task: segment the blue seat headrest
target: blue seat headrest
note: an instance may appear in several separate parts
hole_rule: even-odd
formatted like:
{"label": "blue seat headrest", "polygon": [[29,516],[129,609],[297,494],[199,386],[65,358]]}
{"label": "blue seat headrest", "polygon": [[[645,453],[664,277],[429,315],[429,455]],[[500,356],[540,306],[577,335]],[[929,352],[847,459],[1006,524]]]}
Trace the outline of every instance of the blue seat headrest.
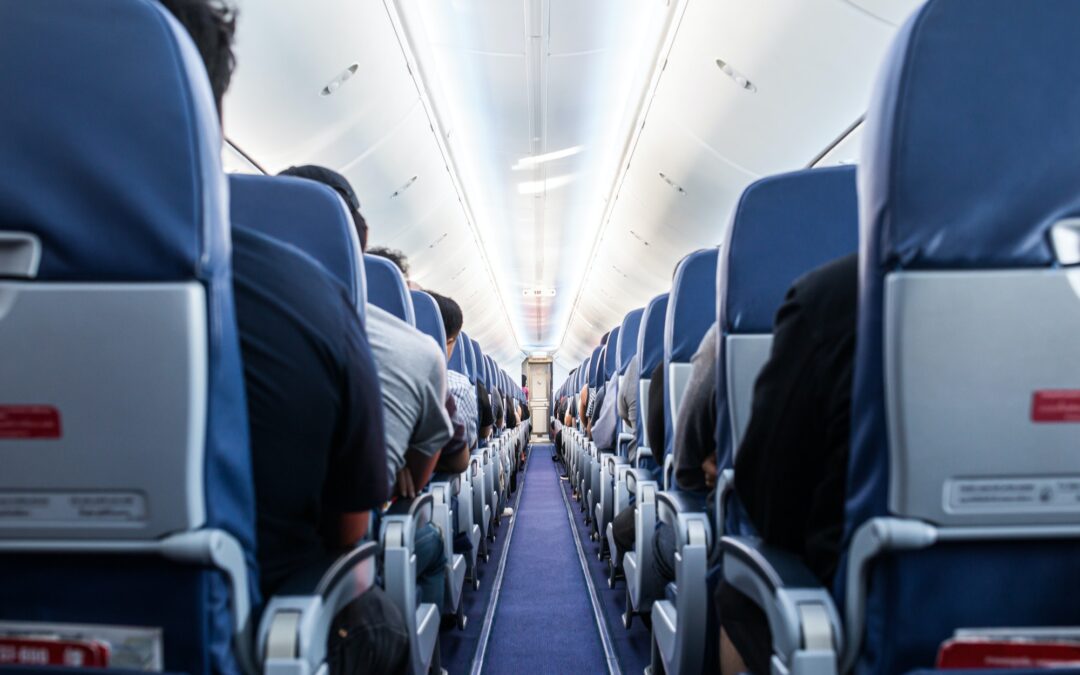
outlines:
{"label": "blue seat headrest", "polygon": [[1046,0],[1036,5],[999,0],[929,0],[902,27],[886,59],[867,113],[858,182],[860,229],[860,288],[852,403],[852,441],[848,476],[847,535],[868,518],[885,513],[889,478],[885,396],[883,312],[886,274],[905,270],[959,270],[1050,267],[1056,263],[1048,232],[1059,219],[1080,216],[1080,93],[1080,59],[1076,59],[1076,26],[1080,24],[1080,4],[1072,0]]}
{"label": "blue seat headrest", "polygon": [[398,267],[391,260],[365,253],[365,268],[367,279],[368,302],[388,312],[412,326],[417,325],[412,300],[404,277]]}
{"label": "blue seat headrest", "polygon": [[474,372],[475,380],[483,384],[486,388],[490,388],[487,376],[483,352],[478,342],[472,339],[472,345]]}
{"label": "blue seat headrest", "polygon": [[221,132],[212,92],[200,56],[184,29],[158,4],[147,1],[80,2],[46,0],[30,3],[5,3],[3,10],[4,35],[0,42],[0,61],[8,65],[0,75],[0,89],[7,104],[0,107],[0,167],[0,230],[29,232],[41,240],[41,255],[36,277],[41,280],[106,281],[153,281],[204,280],[229,274],[229,241],[226,180],[220,164]]}
{"label": "blue seat headrest", "polygon": [[[1054,261],[1047,230],[1060,219],[1080,215],[1080,88],[1069,85],[1080,77],[1080,60],[1075,58],[1075,26],[1080,14],[1080,4],[1066,0],[1049,0],[1037,6],[1005,0],[929,1],[909,21],[898,35],[879,80],[867,117],[858,188],[863,251],[874,253],[866,259],[871,267],[919,269],[1042,267]],[[1008,96],[1002,96],[1002,82],[1009,82]]]}
{"label": "blue seat headrest", "polygon": [[441,313],[435,299],[425,291],[411,290],[410,292],[416,320],[416,328],[434,339],[441,351],[445,352],[446,344],[446,335]]}
{"label": "blue seat headrest", "polygon": [[669,294],[665,293],[653,298],[645,307],[639,331],[638,352],[641,356],[640,375],[643,379],[648,379],[655,368],[663,362],[664,333]]}
{"label": "blue seat headrest", "polygon": [[468,348],[463,341],[460,335],[458,339],[455,343],[448,362],[448,367],[452,370],[464,375],[468,376],[468,370],[465,352]]}
{"label": "blue seat headrest", "polygon": [[468,376],[472,384],[476,384],[477,378],[473,342],[467,333],[463,330],[460,335],[457,343],[463,347],[462,354],[466,370],[464,371]]}
{"label": "blue seat headrest", "polygon": [[664,333],[664,362],[688,363],[708,330],[716,319],[716,277],[719,248],[710,248],[696,251],[685,257],[677,266],[667,310]]}
{"label": "blue seat headrest", "polygon": [[608,341],[605,346],[604,379],[609,380],[616,374],[618,367],[618,342],[621,326],[617,326],[610,331]]}
{"label": "blue seat headrest", "polygon": [[595,347],[590,356],[588,379],[589,388],[595,388],[602,384],[603,378],[603,353],[604,345],[599,345]]}
{"label": "blue seat headrest", "polygon": [[745,189],[735,209],[720,256],[716,283],[719,318],[724,334],[772,333],[775,315],[793,281],[820,265],[856,251],[858,246],[858,216],[855,185],[855,166],[842,166],[792,172],[760,179]]}
{"label": "blue seat headrest", "polygon": [[343,200],[332,188],[311,180],[287,177],[233,174],[229,177],[231,217],[234,223],[295,246],[316,260],[345,286],[349,298],[363,315],[366,298],[363,256],[352,219]]}
{"label": "blue seat headrest", "polygon": [[637,352],[638,335],[642,317],[644,313],[644,308],[638,308],[630,312],[625,316],[621,326],[618,341],[618,374],[625,374],[630,363]]}

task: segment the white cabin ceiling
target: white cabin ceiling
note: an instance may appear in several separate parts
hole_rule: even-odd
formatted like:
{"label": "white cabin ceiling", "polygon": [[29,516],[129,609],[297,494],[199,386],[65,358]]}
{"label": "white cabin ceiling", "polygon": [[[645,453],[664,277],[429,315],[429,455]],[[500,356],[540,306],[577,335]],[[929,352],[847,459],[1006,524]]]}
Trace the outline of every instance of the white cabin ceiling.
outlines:
{"label": "white cabin ceiling", "polygon": [[557,351],[558,370],[573,368],[626,312],[668,288],[675,262],[694,249],[721,243],[731,208],[744,186],[761,175],[804,167],[835,141],[864,111],[879,63],[895,30],[920,0],[324,0],[307,3],[282,0],[238,0],[237,73],[226,101],[224,119],[227,138],[270,173],[301,163],[322,164],[343,172],[354,185],[371,229],[371,243],[402,249],[409,257],[415,282],[458,299],[466,315],[465,329],[509,372],[517,373],[523,353]]}

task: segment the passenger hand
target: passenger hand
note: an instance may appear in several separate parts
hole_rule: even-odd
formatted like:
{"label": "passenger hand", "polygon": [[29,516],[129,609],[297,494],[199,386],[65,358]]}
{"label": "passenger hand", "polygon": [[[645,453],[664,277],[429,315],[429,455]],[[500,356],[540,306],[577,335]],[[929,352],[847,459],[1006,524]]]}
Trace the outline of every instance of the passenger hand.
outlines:
{"label": "passenger hand", "polygon": [[411,472],[407,466],[398,471],[395,483],[395,494],[400,497],[407,498],[415,498],[416,492]]}
{"label": "passenger hand", "polygon": [[701,467],[704,474],[706,486],[710,489],[714,488],[717,482],[718,474],[718,469],[715,454],[711,454],[702,462]]}

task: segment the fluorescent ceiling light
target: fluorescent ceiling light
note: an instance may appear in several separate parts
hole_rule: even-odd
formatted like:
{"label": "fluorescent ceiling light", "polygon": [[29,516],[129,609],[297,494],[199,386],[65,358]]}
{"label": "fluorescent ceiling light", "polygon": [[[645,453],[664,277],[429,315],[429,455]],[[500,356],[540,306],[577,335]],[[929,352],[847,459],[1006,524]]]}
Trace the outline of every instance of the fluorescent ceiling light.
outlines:
{"label": "fluorescent ceiling light", "polygon": [[518,184],[518,192],[523,195],[536,194],[542,193],[548,190],[554,189],[565,186],[575,179],[575,174],[567,174],[549,178],[544,180],[522,182]]}
{"label": "fluorescent ceiling light", "polygon": [[512,170],[524,170],[546,162],[573,156],[581,152],[583,148],[580,144],[563,149],[539,155],[536,155],[520,158],[516,164],[512,166]]}

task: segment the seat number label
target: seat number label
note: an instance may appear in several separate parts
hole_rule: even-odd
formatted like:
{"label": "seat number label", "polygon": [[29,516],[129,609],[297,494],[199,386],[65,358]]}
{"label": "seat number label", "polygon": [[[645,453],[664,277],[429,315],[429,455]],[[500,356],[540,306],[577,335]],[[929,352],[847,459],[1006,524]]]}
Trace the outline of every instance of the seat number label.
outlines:
{"label": "seat number label", "polygon": [[1033,393],[1031,417],[1033,422],[1042,423],[1080,423],[1080,390],[1040,390]]}
{"label": "seat number label", "polygon": [[59,411],[55,407],[44,405],[0,405],[0,439],[59,439],[61,435],[61,423]]}
{"label": "seat number label", "polygon": [[25,522],[43,526],[76,526],[90,522],[140,522],[146,520],[147,512],[145,497],[135,492],[78,492],[64,493],[44,492],[0,492],[0,523]]}

